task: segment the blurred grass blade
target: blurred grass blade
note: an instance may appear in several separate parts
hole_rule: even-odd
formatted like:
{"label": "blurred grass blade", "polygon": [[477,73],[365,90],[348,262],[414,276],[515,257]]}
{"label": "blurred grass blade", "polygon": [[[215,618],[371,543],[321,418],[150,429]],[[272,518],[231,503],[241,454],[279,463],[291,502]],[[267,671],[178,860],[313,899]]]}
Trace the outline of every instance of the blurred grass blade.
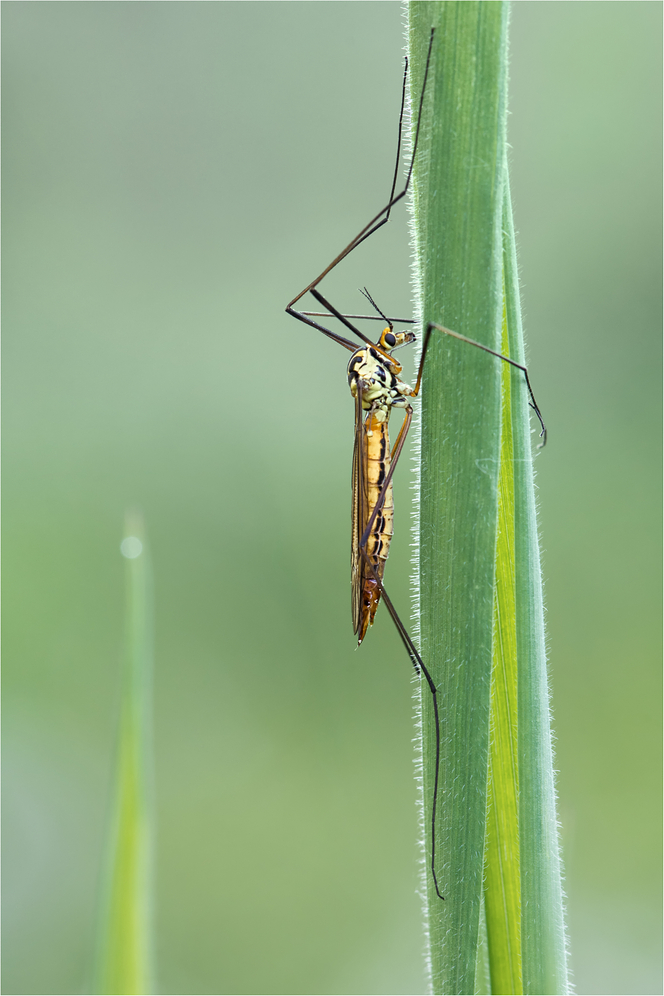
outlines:
{"label": "blurred grass blade", "polygon": [[144,994],[154,992],[152,973],[152,842],[151,739],[152,635],[151,578],[142,519],[137,513],[127,515],[121,551],[126,563],[126,640],[118,750],[103,909],[98,947],[97,992],[103,994]]}
{"label": "blurred grass blade", "polygon": [[[437,901],[427,878],[426,912],[434,993],[566,993],[567,985],[543,636],[543,621],[527,400],[523,374],[479,350],[434,332],[424,376],[420,452],[421,485],[417,584],[421,648],[439,689],[442,726],[441,776],[437,831],[437,868],[446,902]],[[414,189],[416,273],[422,322],[435,321],[519,360],[522,354],[506,164],[507,4],[500,2],[420,2],[410,4],[411,103],[417,107],[431,26],[436,28],[432,65],[424,108]],[[423,698],[424,806],[430,813],[435,733],[431,705]]]}

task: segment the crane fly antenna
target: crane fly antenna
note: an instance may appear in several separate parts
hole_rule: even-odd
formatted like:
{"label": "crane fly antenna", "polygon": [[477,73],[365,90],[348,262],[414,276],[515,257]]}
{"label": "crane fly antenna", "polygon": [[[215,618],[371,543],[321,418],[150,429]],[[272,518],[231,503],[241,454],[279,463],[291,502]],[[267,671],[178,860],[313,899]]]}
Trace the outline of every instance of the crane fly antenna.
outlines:
{"label": "crane fly antenna", "polygon": [[360,294],[361,292],[373,307],[389,326],[391,331],[394,326],[392,321],[383,313],[374,300],[368,291],[368,290],[365,286],[364,289],[360,289]]}

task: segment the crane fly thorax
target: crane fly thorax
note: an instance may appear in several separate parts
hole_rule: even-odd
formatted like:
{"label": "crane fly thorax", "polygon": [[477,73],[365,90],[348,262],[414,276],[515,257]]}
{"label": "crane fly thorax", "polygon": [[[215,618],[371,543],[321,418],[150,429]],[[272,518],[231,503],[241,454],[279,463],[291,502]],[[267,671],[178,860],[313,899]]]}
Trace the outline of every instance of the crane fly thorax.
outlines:
{"label": "crane fly thorax", "polygon": [[388,355],[370,345],[357,350],[351,357],[348,367],[348,378],[351,394],[356,398],[358,391],[358,383],[362,383],[362,405],[365,410],[372,409],[379,421],[386,421],[389,417],[389,412],[392,407],[405,407],[408,403],[407,398],[412,396],[412,389],[398,377],[402,367]]}

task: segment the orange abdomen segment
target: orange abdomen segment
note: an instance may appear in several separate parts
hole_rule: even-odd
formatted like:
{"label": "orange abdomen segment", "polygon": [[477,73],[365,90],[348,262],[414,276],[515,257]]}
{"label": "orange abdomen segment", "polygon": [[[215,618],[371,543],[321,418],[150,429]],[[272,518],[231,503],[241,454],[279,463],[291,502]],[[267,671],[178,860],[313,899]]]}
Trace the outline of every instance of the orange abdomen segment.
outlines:
{"label": "orange abdomen segment", "polygon": [[[365,424],[371,435],[365,434],[365,475],[367,500],[366,505],[366,526],[375,508],[390,465],[390,448],[387,422],[379,422],[374,415],[369,415]],[[375,519],[365,547],[376,576],[382,581],[393,531],[393,491],[391,482],[387,489],[382,507]],[[364,563],[362,582],[362,594],[361,621],[358,633],[358,644],[362,642],[368,628],[372,624],[380,599],[380,591],[375,577]]]}

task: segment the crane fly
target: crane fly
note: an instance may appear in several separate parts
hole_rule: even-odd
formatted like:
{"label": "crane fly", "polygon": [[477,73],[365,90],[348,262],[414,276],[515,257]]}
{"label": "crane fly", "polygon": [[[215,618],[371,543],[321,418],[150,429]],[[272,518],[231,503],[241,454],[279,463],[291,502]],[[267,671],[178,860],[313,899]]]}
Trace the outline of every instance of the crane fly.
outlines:
{"label": "crane fly", "polygon": [[[384,587],[383,578],[393,531],[393,504],[392,479],[407,438],[413,415],[412,399],[419,395],[428,346],[434,330],[481,349],[523,371],[530,398],[529,403],[541,425],[541,448],[546,443],[546,428],[531,387],[526,367],[478,342],[431,321],[426,327],[415,385],[411,387],[399,378],[403,367],[392,355],[393,351],[416,340],[414,331],[394,331],[394,324],[416,324],[412,319],[390,319],[380,309],[365,287],[362,292],[376,314],[364,315],[344,315],[318,291],[318,285],[345,257],[389,220],[392,208],[405,197],[410,185],[417,152],[423,106],[431,60],[435,29],[432,27],[419,103],[417,122],[408,171],[403,189],[396,193],[400,161],[409,60],[405,61],[395,169],[388,203],[329,264],[322,273],[289,302],[285,312],[322,333],[352,353],[347,368],[349,387],[355,403],[355,422],[352,473],[352,531],[351,554],[352,620],[359,647],[373,622],[379,603],[383,601],[395,625],[418,677],[423,675],[432,696],[436,734],[436,756],[432,798],[430,871],[437,896],[443,901],[437,878],[435,860],[436,842],[435,827],[440,765],[440,726],[437,687]],[[386,324],[375,343],[351,322],[357,320],[383,320]],[[314,319],[335,318],[365,344],[360,346]],[[392,409],[402,409],[405,414],[394,445],[390,447],[388,427]],[[300,311],[294,307],[308,292],[326,310],[322,312]]]}

